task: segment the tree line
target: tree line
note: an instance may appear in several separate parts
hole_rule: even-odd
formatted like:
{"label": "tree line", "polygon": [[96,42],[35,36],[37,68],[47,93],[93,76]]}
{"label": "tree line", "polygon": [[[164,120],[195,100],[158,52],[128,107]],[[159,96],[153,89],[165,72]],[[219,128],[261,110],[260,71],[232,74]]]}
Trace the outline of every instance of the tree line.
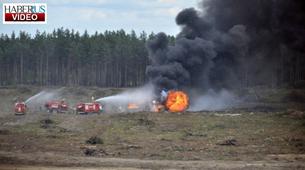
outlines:
{"label": "tree line", "polygon": [[[146,82],[145,71],[146,67],[149,63],[147,51],[145,47],[146,41],[155,37],[154,33],[149,34],[142,32],[139,36],[133,31],[127,34],[124,30],[114,31],[106,31],[103,33],[96,33],[91,35],[86,31],[81,34],[76,31],[62,28],[58,28],[51,33],[41,32],[37,31],[35,35],[33,36],[25,32],[20,32],[17,36],[14,32],[10,35],[2,34],[0,38],[0,86],[15,85],[70,86],[89,86],[112,87],[128,87],[139,86]],[[168,38],[174,41],[174,37],[169,36]]]}
{"label": "tree line", "polygon": [[[58,28],[51,33],[41,32],[37,31],[35,35],[31,35],[25,32],[13,33],[9,35],[5,34],[0,34],[0,86],[21,85],[56,86],[88,86],[111,87],[134,87],[142,85],[148,81],[145,74],[146,70],[146,66],[150,64],[146,43],[155,37],[154,33],[148,34],[144,32],[138,35],[133,31],[127,34],[124,30],[112,31],[106,31],[102,33],[98,33],[90,34],[86,31],[81,34],[76,31],[62,28]],[[262,73],[264,78],[257,73],[250,74],[246,71],[260,63],[244,62],[249,63],[240,67],[236,72],[247,76],[241,76],[239,80],[243,87],[262,85],[266,85],[276,87],[286,85],[293,86],[297,86],[300,81],[304,86],[305,74],[305,59],[302,52],[295,52],[293,56],[285,47],[278,50],[277,60],[264,63],[270,71]],[[171,45],[177,40],[172,36],[167,36]]]}

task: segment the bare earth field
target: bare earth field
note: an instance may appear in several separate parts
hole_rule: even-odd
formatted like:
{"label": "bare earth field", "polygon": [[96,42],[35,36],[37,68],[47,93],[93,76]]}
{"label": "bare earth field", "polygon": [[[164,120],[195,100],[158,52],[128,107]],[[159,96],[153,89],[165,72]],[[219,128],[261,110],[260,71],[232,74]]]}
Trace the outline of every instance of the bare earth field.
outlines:
{"label": "bare earth field", "polygon": [[[0,169],[41,169],[46,170],[61,169],[65,170],[76,169],[197,169],[305,169],[305,121],[302,102],[284,102],[280,100],[276,101],[274,97],[280,99],[288,97],[275,95],[278,91],[272,95],[261,97],[265,99],[263,106],[247,106],[220,111],[210,111],[175,113],[161,113],[141,112],[135,113],[76,115],[72,112],[61,114],[52,114],[41,111],[30,112],[23,116],[15,116],[12,111],[13,103],[13,97],[19,94],[25,98],[39,92],[40,88],[8,88],[0,90],[1,109],[0,114]],[[105,96],[117,93],[123,89],[71,88],[66,91],[67,101],[75,102],[79,100],[89,100],[91,95]]]}

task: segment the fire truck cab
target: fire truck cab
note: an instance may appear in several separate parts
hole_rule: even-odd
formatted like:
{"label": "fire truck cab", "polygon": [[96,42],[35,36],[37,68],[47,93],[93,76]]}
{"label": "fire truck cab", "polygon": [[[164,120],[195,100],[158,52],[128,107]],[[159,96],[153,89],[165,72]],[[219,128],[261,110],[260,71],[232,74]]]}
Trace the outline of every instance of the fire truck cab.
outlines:
{"label": "fire truck cab", "polygon": [[65,101],[61,100],[63,101],[51,101],[46,103],[45,106],[45,107],[49,113],[57,112],[58,113],[63,113],[68,111],[68,105]]}
{"label": "fire truck cab", "polygon": [[97,102],[92,102],[94,103],[80,103],[76,105],[76,113],[79,114],[97,113],[98,113],[98,114],[102,112],[103,108],[101,104]]}
{"label": "fire truck cab", "polygon": [[22,115],[26,114],[27,108],[26,104],[23,102],[18,102],[16,103],[15,104],[15,110],[14,108],[15,112],[15,115]]}

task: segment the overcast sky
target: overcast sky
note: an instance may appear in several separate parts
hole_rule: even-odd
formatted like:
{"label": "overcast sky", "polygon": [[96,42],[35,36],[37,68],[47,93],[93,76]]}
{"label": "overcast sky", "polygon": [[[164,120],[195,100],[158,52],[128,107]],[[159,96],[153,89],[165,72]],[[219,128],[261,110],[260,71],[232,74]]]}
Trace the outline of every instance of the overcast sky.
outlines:
{"label": "overcast sky", "polygon": [[88,30],[90,34],[96,31],[103,32],[106,30],[116,30],[123,29],[128,32],[134,29],[137,33],[144,31],[148,33],[153,32],[164,32],[168,34],[175,35],[179,32],[180,28],[175,23],[175,16],[182,9],[190,7],[197,7],[199,0],[35,0],[35,2],[47,3],[48,7],[48,15],[47,24],[43,25],[6,25],[2,24],[2,3],[15,2],[33,2],[33,0],[1,0],[1,16],[0,33],[6,33],[10,34],[13,30],[17,32],[24,30],[32,34],[34,34],[37,30],[50,32],[55,28],[59,28],[61,27],[73,29],[82,32],[86,29]]}

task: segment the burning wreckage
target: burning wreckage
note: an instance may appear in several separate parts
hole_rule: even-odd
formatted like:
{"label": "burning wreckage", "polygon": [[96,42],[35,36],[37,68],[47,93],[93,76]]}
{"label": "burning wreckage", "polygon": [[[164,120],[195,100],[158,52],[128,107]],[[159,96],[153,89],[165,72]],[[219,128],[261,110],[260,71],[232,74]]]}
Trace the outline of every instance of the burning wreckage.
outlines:
{"label": "burning wreckage", "polygon": [[170,112],[182,112],[186,110],[188,108],[189,104],[189,100],[188,96],[185,92],[181,91],[171,90],[167,92],[166,90],[162,90],[159,100],[153,100],[152,103],[151,111],[156,112],[161,112],[165,110],[169,111]]}
{"label": "burning wreckage", "polygon": [[[145,102],[135,102],[127,103],[127,105],[125,108],[121,105],[115,107],[118,107],[115,110],[119,112],[125,112],[123,111],[130,112],[144,111],[161,112],[165,111],[174,112],[182,112],[186,110],[189,106],[189,97],[185,92],[176,90],[169,90],[171,91],[162,90],[161,93],[150,102],[149,103]],[[60,100],[50,100],[45,103],[44,107],[48,113],[65,113],[70,110],[74,110],[76,114],[81,114],[96,113],[98,114],[102,112],[108,112],[103,108],[108,106],[112,104],[103,103],[102,101],[95,100],[92,96],[92,102],[88,103],[77,103],[75,108],[70,108],[68,104],[64,99]],[[31,103],[29,99],[25,102],[18,100],[15,104],[14,110],[16,115],[24,115],[29,110],[27,104],[27,103]],[[33,97],[38,98],[42,94],[38,94]]]}
{"label": "burning wreckage", "polygon": [[128,102],[125,110],[124,104],[120,104],[117,109],[118,112],[133,112],[142,111],[161,112],[165,111],[174,112],[182,112],[188,109],[189,105],[189,98],[187,94],[185,92],[176,90],[169,90],[171,91],[162,90],[160,94],[154,97],[150,100],[137,101],[132,102]]}

